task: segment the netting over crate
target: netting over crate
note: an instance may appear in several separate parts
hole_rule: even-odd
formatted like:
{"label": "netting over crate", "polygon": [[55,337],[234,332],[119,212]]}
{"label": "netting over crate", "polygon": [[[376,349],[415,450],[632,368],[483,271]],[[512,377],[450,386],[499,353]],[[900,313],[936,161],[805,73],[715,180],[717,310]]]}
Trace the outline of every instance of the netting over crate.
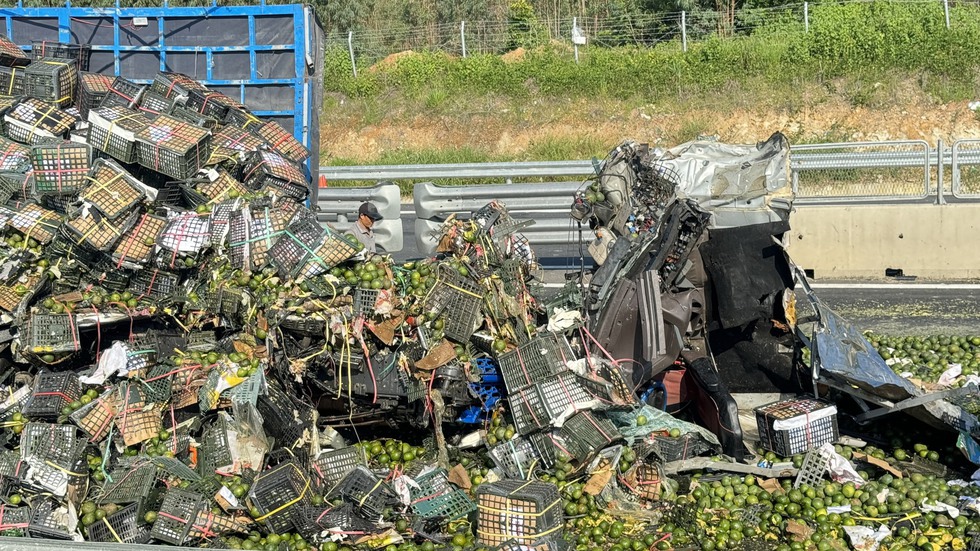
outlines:
{"label": "netting over crate", "polygon": [[152,258],[156,241],[166,224],[167,219],[147,213],[141,215],[132,228],[122,238],[116,246],[112,254],[112,259],[118,267],[138,268],[149,264]]}
{"label": "netting over crate", "polygon": [[138,103],[146,87],[132,82],[118,75],[112,82],[108,89],[106,94],[99,107],[123,106],[121,107],[134,108]]}
{"label": "netting over crate", "polygon": [[576,359],[567,340],[563,335],[555,333],[544,333],[511,351],[498,355],[499,368],[507,388],[511,393],[539,381],[544,378],[567,370],[566,364]]}
{"label": "netting over crate", "polygon": [[226,171],[222,169],[218,169],[213,171],[208,171],[207,177],[201,179],[196,182],[195,189],[205,198],[206,202],[218,202],[243,196],[249,193],[250,190],[243,184]]}
{"label": "netting over crate", "polygon": [[91,162],[91,151],[88,145],[67,141],[56,141],[52,140],[39,143],[34,145],[31,152],[31,158],[34,175],[34,190],[37,195],[60,194],[75,194],[88,184],[87,180]]}
{"label": "netting over crate", "polygon": [[0,172],[13,172],[20,173],[28,171],[32,168],[31,161],[31,148],[0,136]]}
{"label": "netting over crate", "polygon": [[0,34],[0,66],[16,67],[28,65],[31,61],[30,57],[15,43],[9,39],[4,34]]}
{"label": "netting over crate", "polygon": [[74,242],[99,252],[110,252],[122,237],[132,226],[138,217],[138,212],[131,212],[129,216],[116,220],[110,220],[94,209],[86,211],[82,210],[80,216],[67,220],[62,227],[62,231]]}
{"label": "netting over crate", "polygon": [[150,88],[150,90],[167,98],[170,98],[182,104],[186,101],[190,90],[207,91],[207,88],[194,79],[183,74],[172,72],[160,72],[155,76]]}
{"label": "netting over crate", "polygon": [[257,204],[246,208],[242,208],[232,212],[229,218],[227,238],[230,259],[233,265],[240,269],[251,270],[261,269],[267,263],[269,250],[274,246],[288,225],[291,213],[275,208],[270,204]]}
{"label": "netting over crate", "polygon": [[19,100],[7,110],[4,119],[7,125],[7,133],[9,137],[22,143],[34,144],[49,138],[64,138],[79,119],[59,108],[56,104],[30,97]]}
{"label": "netting over crate", "polygon": [[292,134],[286,130],[277,121],[268,121],[252,131],[264,139],[274,151],[293,162],[300,163],[306,160],[310,155],[310,151],[301,143]]}
{"label": "netting over crate", "polygon": [[167,115],[160,115],[136,135],[137,145],[137,161],[143,166],[177,179],[187,179],[197,173],[204,165],[210,156],[211,148],[211,135],[209,130],[179,120]]}
{"label": "netting over crate", "polygon": [[498,545],[512,540],[523,543],[529,543],[543,538],[560,536],[563,525],[562,502],[556,486],[548,483],[507,479],[492,483],[483,483],[476,488],[477,508],[477,535],[481,543],[492,545]]}
{"label": "netting over crate", "polygon": [[247,163],[243,168],[242,181],[253,189],[272,189],[287,197],[299,200],[305,199],[309,193],[308,184],[305,176],[299,167],[282,155],[269,151],[258,151],[251,154]]}
{"label": "netting over crate", "polygon": [[88,71],[91,52],[91,46],[87,44],[73,44],[42,40],[40,41],[34,40],[32,44],[31,57],[35,60],[40,60],[46,58],[61,60],[74,61],[79,71]]}
{"label": "netting over crate", "polygon": [[300,220],[292,223],[272,246],[268,253],[272,263],[282,277],[311,277],[322,273],[348,259],[356,253],[355,249],[342,237],[328,230],[324,230],[315,220]]}
{"label": "netting over crate", "polygon": [[42,287],[46,281],[46,277],[40,272],[32,272],[24,274],[7,285],[0,285],[0,308],[8,312],[12,313],[24,306]]}
{"label": "netting over crate", "polygon": [[162,114],[169,114],[174,106],[174,100],[151,90],[145,90],[138,105],[135,109],[144,114],[151,120]]}
{"label": "netting over crate", "polygon": [[755,409],[761,444],[765,449],[773,451],[785,457],[804,452],[823,444],[835,442],[839,436],[835,406],[821,401],[807,398],[801,398],[776,402]]}
{"label": "netting over crate", "polygon": [[119,401],[113,390],[107,390],[97,398],[72,413],[69,417],[89,438],[93,443],[102,440],[108,433],[119,410]]}
{"label": "netting over crate", "polygon": [[79,74],[79,90],[76,105],[79,110],[83,120],[87,120],[90,110],[99,107],[113,81],[112,77],[99,73],[92,73],[84,72]]}
{"label": "netting over crate", "polygon": [[78,70],[75,62],[48,58],[42,58],[35,61],[25,68],[24,93],[36,98],[51,102],[61,107],[68,107],[74,105],[78,79]]}
{"label": "netting over crate", "polygon": [[268,145],[261,137],[235,126],[228,125],[221,128],[214,136],[214,143],[215,147],[222,147],[248,153],[260,150]]}
{"label": "netting over crate", "polygon": [[115,220],[131,211],[135,207],[146,197],[140,182],[115,161],[107,159],[97,159],[89,172],[87,185],[80,194],[80,199],[95,206],[107,218]]}
{"label": "netting over crate", "polygon": [[100,107],[89,112],[88,119],[90,125],[89,129],[88,142],[94,149],[101,151],[124,163],[132,163],[137,161],[136,148],[136,136],[150,124],[150,120],[142,113],[120,106]]}

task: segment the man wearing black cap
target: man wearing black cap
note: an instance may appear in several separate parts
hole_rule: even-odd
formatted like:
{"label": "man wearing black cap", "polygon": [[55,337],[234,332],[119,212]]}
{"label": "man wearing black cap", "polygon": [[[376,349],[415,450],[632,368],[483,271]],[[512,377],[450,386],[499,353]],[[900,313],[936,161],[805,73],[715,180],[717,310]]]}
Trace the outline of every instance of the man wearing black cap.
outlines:
{"label": "man wearing black cap", "polygon": [[347,233],[353,235],[358,241],[364,245],[365,250],[372,253],[376,253],[375,235],[372,229],[375,222],[383,218],[374,204],[366,202],[359,206],[357,221]]}

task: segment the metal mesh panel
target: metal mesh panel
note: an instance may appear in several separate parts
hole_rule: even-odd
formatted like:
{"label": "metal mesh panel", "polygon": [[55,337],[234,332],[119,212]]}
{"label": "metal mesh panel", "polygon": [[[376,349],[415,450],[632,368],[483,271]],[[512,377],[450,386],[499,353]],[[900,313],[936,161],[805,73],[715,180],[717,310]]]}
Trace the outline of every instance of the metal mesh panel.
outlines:
{"label": "metal mesh panel", "polygon": [[904,142],[836,144],[801,146],[793,149],[794,189],[798,197],[810,198],[829,197],[839,198],[890,197],[921,198],[927,195],[932,185],[929,158],[929,145],[924,141],[906,141]]}

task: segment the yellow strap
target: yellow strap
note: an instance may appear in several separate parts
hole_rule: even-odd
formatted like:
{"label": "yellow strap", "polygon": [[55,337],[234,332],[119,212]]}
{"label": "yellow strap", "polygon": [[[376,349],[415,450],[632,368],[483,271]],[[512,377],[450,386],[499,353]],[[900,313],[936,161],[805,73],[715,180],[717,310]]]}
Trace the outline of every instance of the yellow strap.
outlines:
{"label": "yellow strap", "polygon": [[55,469],[71,476],[81,477],[85,476],[86,478],[88,475],[87,473],[83,473],[73,472],[54,463],[48,460],[45,460],[45,464]]}
{"label": "yellow strap", "polygon": [[12,95],[13,88],[17,70],[17,68],[11,68],[11,73],[10,78],[7,95]]}
{"label": "yellow strap", "polygon": [[141,115],[140,113],[135,113],[126,115],[117,119],[110,120],[105,140],[101,149],[102,151],[106,151],[108,147],[109,142],[112,135],[112,130],[117,123],[134,118]]}
{"label": "yellow strap", "polygon": [[359,507],[363,507],[364,503],[373,493],[375,491],[380,487],[383,481],[379,479],[372,489],[365,494],[359,502]]}
{"label": "yellow strap", "polygon": [[57,107],[51,107],[45,113],[40,116],[36,122],[32,125],[30,135],[34,135],[36,129],[47,116],[57,109]]}
{"label": "yellow strap", "polygon": [[96,193],[105,190],[114,198],[118,198],[118,192],[111,192],[106,188],[124,177],[122,173],[118,173],[106,182],[101,182],[89,176],[85,176],[87,180],[91,181],[94,185],[88,189],[82,194],[86,197],[90,197]]}
{"label": "yellow strap", "polygon": [[118,543],[123,543],[122,539],[118,535],[112,526],[108,521],[106,517],[103,517],[102,520],[112,535]]}
{"label": "yellow strap", "polygon": [[[310,486],[309,480],[300,473],[298,468],[294,465],[290,466],[304,479],[305,485],[300,495],[293,500],[290,501],[264,515],[255,518],[256,521],[261,521],[276,513],[277,513],[293,505],[302,499],[303,499]],[[255,480],[257,481],[263,477],[259,477]]]}

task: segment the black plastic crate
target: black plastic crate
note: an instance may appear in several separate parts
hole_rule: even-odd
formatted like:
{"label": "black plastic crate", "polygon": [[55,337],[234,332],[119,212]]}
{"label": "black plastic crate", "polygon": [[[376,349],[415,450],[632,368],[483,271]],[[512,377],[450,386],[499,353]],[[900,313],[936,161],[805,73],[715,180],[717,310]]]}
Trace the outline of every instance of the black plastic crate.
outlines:
{"label": "black plastic crate", "polygon": [[105,438],[112,427],[113,422],[119,410],[119,403],[112,388],[94,400],[71,413],[69,417],[89,438],[93,442],[97,442]]}
{"label": "black plastic crate", "polygon": [[555,464],[556,456],[554,444],[551,440],[552,436],[546,433],[537,433],[524,437],[517,437],[499,444],[491,449],[489,454],[497,469],[506,477],[518,479],[527,479],[531,473],[534,466],[549,468]]}
{"label": "black plastic crate", "polygon": [[169,114],[174,107],[175,101],[151,90],[145,90],[141,97],[139,104],[134,108],[147,116],[151,120],[162,114]]}
{"label": "black plastic crate", "polygon": [[325,531],[345,537],[356,537],[375,533],[379,530],[375,524],[358,516],[352,504],[345,503],[334,507],[312,507],[307,509],[307,517],[311,525],[315,526],[318,532]]}
{"label": "black plastic crate", "polygon": [[94,205],[108,219],[115,220],[131,212],[146,196],[141,183],[114,160],[99,159],[94,162],[87,179],[87,186],[80,194],[81,199]]}
{"label": "black plastic crate", "polygon": [[131,288],[134,295],[138,298],[143,297],[147,297],[158,300],[172,297],[178,292],[181,279],[179,275],[177,274],[158,269],[147,268],[136,272],[131,282]]}
{"label": "black plastic crate", "polygon": [[31,518],[31,511],[30,507],[12,507],[5,504],[0,504],[0,533],[8,531],[26,530],[29,526]]}
{"label": "black plastic crate", "polygon": [[230,108],[225,118],[224,123],[228,126],[232,126],[244,130],[250,130],[259,126],[265,122],[250,112],[246,107],[240,106]]}
{"label": "black plastic crate", "polygon": [[112,254],[112,261],[120,268],[124,266],[135,268],[147,266],[151,262],[156,241],[166,224],[165,218],[152,215],[147,213],[140,216],[130,231],[125,234],[116,246]]}
{"label": "black plastic crate", "polygon": [[88,120],[88,114],[91,110],[99,107],[113,82],[113,78],[100,73],[92,73],[84,72],[79,74],[79,85],[76,106],[79,110],[82,120]]}
{"label": "black plastic crate", "polygon": [[467,516],[476,509],[475,503],[468,497],[466,493],[450,483],[448,479],[447,472],[443,469],[434,469],[428,473],[414,478],[419,487],[410,486],[410,509],[416,515],[422,518],[437,518],[449,520],[454,520]]}
{"label": "black plastic crate", "polygon": [[4,118],[6,125],[7,136],[21,143],[34,144],[50,138],[64,138],[77,122],[78,118],[61,109],[55,104],[31,97],[26,97],[19,100],[6,111]]}
{"label": "black plastic crate", "polygon": [[314,422],[314,410],[311,405],[303,401],[294,399],[286,393],[278,382],[270,380],[267,386],[267,394],[259,397],[257,404],[257,408],[263,419],[263,424],[267,434],[275,438],[277,447],[292,447],[311,431],[315,431]]}
{"label": "black plastic crate", "polygon": [[219,168],[214,171],[215,175],[199,179],[194,181],[195,189],[198,195],[206,203],[215,203],[244,196],[250,192],[250,190],[225,170]]}
{"label": "black plastic crate", "polygon": [[138,505],[133,503],[89,526],[86,531],[88,541],[120,543],[147,543],[150,538],[150,527],[142,523],[142,519],[138,515]]}
{"label": "black plastic crate", "polygon": [[535,385],[521,390],[508,396],[509,411],[513,419],[518,434],[526,435],[547,427],[551,424],[551,418],[537,386]]}
{"label": "black plastic crate", "polygon": [[644,441],[650,444],[650,449],[662,462],[669,462],[688,459],[702,454],[710,450],[710,445],[696,433],[687,433],[676,437],[661,435],[649,437]]}
{"label": "black plastic crate", "polygon": [[86,44],[71,44],[48,41],[36,41],[32,42],[31,58],[35,60],[39,60],[45,58],[74,61],[79,71],[88,71],[91,52],[91,46]]}
{"label": "black plastic crate", "polygon": [[196,112],[190,109],[178,105],[171,109],[169,116],[174,118],[206,129],[210,131],[215,131],[218,126],[218,120]]}
{"label": "black plastic crate", "polygon": [[42,206],[60,215],[66,215],[75,208],[78,198],[77,194],[61,194],[57,195],[49,194],[40,196],[40,202]]}
{"label": "black plastic crate", "polygon": [[321,453],[312,463],[311,471],[320,488],[329,491],[354,469],[359,466],[367,466],[365,455],[361,449],[354,446]]}
{"label": "black plastic crate", "polygon": [[207,129],[182,121],[167,115],[160,115],[145,128],[136,134],[136,151],[139,164],[179,180],[190,178],[198,172],[206,163],[211,153],[211,136]]}
{"label": "black plastic crate", "polygon": [[67,220],[62,227],[62,232],[70,239],[78,244],[100,253],[106,253],[111,251],[126,232],[129,231],[138,218],[138,212],[132,211],[129,216],[116,220],[110,220],[93,208],[86,212],[82,210],[80,216]]}
{"label": "black plastic crate", "polygon": [[26,70],[24,67],[18,67],[0,66],[0,93],[10,96],[16,96],[23,95]]}
{"label": "black plastic crate", "polygon": [[32,168],[31,159],[31,148],[22,144],[15,142],[4,137],[0,136],[0,172],[8,172],[21,173],[26,172]]}
{"label": "black plastic crate", "polygon": [[304,174],[294,162],[279,154],[271,151],[257,151],[250,155],[248,161],[243,168],[242,181],[253,189],[266,189],[270,188],[280,194],[298,201],[304,200],[309,192],[309,185]]}
{"label": "black plastic crate", "polygon": [[74,314],[42,314],[38,313],[30,316],[26,322],[22,345],[25,352],[35,356],[41,356],[49,354],[73,354],[81,349],[77,325]]}
{"label": "black plastic crate", "polygon": [[554,333],[543,333],[528,342],[498,356],[498,365],[508,391],[514,392],[540,381],[545,378],[567,370],[566,363],[576,359],[567,340],[563,335]]}
{"label": "black plastic crate", "polygon": [[212,91],[190,90],[185,105],[187,109],[191,110],[210,118],[220,121],[224,120],[227,115],[229,108],[232,104],[232,99],[221,93]]}
{"label": "black plastic crate", "polygon": [[103,152],[124,163],[131,164],[137,161],[137,147],[136,136],[150,124],[150,120],[142,113],[120,106],[94,108],[89,112],[88,119],[90,125],[88,131],[88,142],[95,150]]}
{"label": "black plastic crate", "polygon": [[270,531],[281,533],[305,530],[308,520],[304,510],[311,505],[311,485],[309,477],[296,463],[289,462],[280,465],[269,471],[260,473],[255,479],[248,493],[248,502],[261,513],[254,520],[264,523]]}
{"label": "black plastic crate", "polygon": [[0,34],[0,65],[4,66],[13,67],[26,66],[31,62],[31,58],[16,44],[12,41],[4,34]]}
{"label": "black plastic crate", "polygon": [[[280,275],[285,278],[311,277],[322,273],[351,257],[356,251],[347,241],[324,230],[315,220],[304,220],[290,225],[283,235],[279,237],[268,251],[268,256]],[[372,302],[370,312],[374,310]]]}
{"label": "black plastic crate", "polygon": [[354,468],[334,489],[330,494],[330,499],[339,498],[354,505],[355,509],[363,514],[374,517],[382,515],[384,510],[398,503],[397,496],[390,486],[367,468],[358,466]]}
{"label": "black plastic crate", "polygon": [[208,508],[207,501],[199,494],[179,489],[170,489],[165,496],[156,520],[153,525],[150,535],[154,539],[175,545],[182,545],[188,540],[192,525],[202,510]]}
{"label": "black plastic crate", "polygon": [[457,271],[447,267],[443,267],[438,270],[436,283],[425,298],[425,308],[436,315],[444,318],[444,334],[449,338],[461,343],[467,342],[478,327],[483,317],[482,307],[484,299],[484,291],[479,285],[461,275]]}
{"label": "black plastic crate", "polygon": [[67,141],[55,141],[51,140],[37,144],[32,147],[31,158],[34,174],[34,191],[36,195],[65,194],[76,194],[88,185],[88,176],[91,165],[91,148],[85,144]]}
{"label": "black plastic crate", "polygon": [[89,270],[87,277],[98,285],[110,291],[124,292],[128,289],[132,274],[129,270],[121,269],[109,260],[103,259],[94,263]]}
{"label": "black plastic crate", "polygon": [[785,457],[800,453],[804,453],[825,443],[835,442],[839,437],[836,407],[832,404],[808,398],[799,398],[772,403],[756,408],[755,412],[762,447]]}
{"label": "black plastic crate", "polygon": [[568,418],[559,431],[559,435],[565,443],[568,453],[573,454],[573,459],[584,460],[590,457],[598,451],[622,439],[622,435],[611,421],[599,413],[588,411],[581,411]]}
{"label": "black plastic crate", "polygon": [[262,138],[241,128],[232,125],[228,125],[221,128],[214,136],[214,143],[215,147],[222,147],[238,151],[249,153],[256,151],[268,146]]}
{"label": "black plastic crate", "polygon": [[563,528],[563,515],[562,502],[557,487],[553,484],[541,482],[506,479],[497,482],[482,484],[476,488],[477,510],[477,532],[480,542],[486,545],[499,545],[507,542],[514,541],[524,544],[534,542],[543,538],[552,538],[559,537]]}
{"label": "black plastic crate", "polygon": [[150,90],[167,98],[173,99],[178,103],[183,104],[186,100],[188,95],[191,90],[202,91],[208,91],[205,87],[196,80],[181,73],[169,72],[161,72],[156,75],[150,87]]}
{"label": "black plastic crate", "polygon": [[69,513],[67,507],[58,503],[52,499],[45,499],[34,505],[30,522],[26,532],[30,538],[42,538],[60,540],[71,540],[74,532],[69,529]]}
{"label": "black plastic crate", "polygon": [[132,82],[118,75],[112,82],[99,107],[105,107],[120,106],[128,108],[133,108],[138,104],[143,93],[146,87]]}
{"label": "black plastic crate", "polygon": [[276,121],[267,121],[254,129],[250,129],[265,140],[274,151],[291,161],[297,163],[303,163],[310,155],[310,151],[289,132]]}
{"label": "black plastic crate", "polygon": [[59,229],[62,222],[61,217],[56,213],[34,204],[26,204],[11,218],[6,223],[26,236],[43,244],[47,244],[59,233]]}
{"label": "black plastic crate", "polygon": [[78,71],[75,62],[51,58],[43,58],[36,60],[26,67],[24,81],[24,94],[50,102],[62,107],[74,106],[78,83]]}

